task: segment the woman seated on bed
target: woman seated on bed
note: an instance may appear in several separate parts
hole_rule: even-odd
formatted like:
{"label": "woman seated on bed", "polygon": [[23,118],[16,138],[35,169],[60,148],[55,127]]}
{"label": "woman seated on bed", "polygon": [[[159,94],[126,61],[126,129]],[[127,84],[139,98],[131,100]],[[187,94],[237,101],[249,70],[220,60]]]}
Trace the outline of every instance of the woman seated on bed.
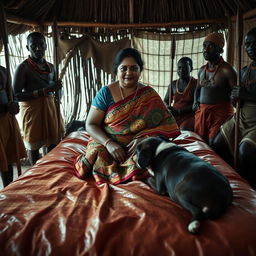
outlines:
{"label": "woman seated on bed", "polygon": [[116,56],[113,67],[113,71],[117,75],[118,81],[103,87],[97,94],[92,103],[86,122],[86,129],[91,137],[86,148],[86,154],[82,154],[77,157],[75,163],[75,171],[78,177],[84,179],[87,173],[92,173],[98,185],[104,183],[117,184],[127,181],[128,179],[135,180],[147,178],[148,174],[146,170],[141,170],[136,167],[132,157],[135,147],[141,138],[148,136],[162,135],[170,138],[174,138],[180,134],[178,127],[173,117],[166,107],[161,98],[153,88],[142,84],[138,82],[140,76],[143,69],[143,63],[140,53],[135,49],[131,48],[121,49]]}

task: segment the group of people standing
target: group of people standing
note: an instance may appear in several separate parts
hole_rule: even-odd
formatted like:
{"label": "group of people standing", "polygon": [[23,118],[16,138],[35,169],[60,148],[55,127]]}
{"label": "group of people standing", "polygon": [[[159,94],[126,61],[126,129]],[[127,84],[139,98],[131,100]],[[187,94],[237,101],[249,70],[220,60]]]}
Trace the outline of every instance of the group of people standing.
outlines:
{"label": "group of people standing", "polygon": [[[241,103],[241,110],[239,126],[239,173],[250,182],[252,186],[256,185],[256,176],[251,168],[256,165],[254,156],[256,152],[256,117],[254,113],[256,105],[256,28],[249,31],[245,38],[245,49],[253,62],[242,70],[242,84],[237,85],[237,77],[236,72],[230,64],[224,61],[221,56],[224,45],[224,36],[220,33],[211,33],[205,39],[203,45],[203,55],[207,63],[199,69],[197,80],[192,77],[193,64],[191,58],[183,57],[178,61],[177,70],[179,78],[171,83],[163,100],[154,89],[139,82],[139,78],[144,66],[140,53],[136,49],[130,48],[122,49],[116,56],[113,67],[113,71],[117,77],[117,81],[103,87],[96,95],[92,103],[86,122],[86,130],[91,136],[85,152],[76,158],[74,171],[78,177],[83,178],[92,173],[98,184],[106,182],[113,184],[118,184],[129,180],[146,179],[149,175],[146,170],[141,170],[136,167],[133,157],[133,153],[138,142],[145,137],[162,135],[168,138],[173,138],[179,135],[181,130],[191,130],[198,134],[221,156],[232,165],[233,161],[234,134],[236,114],[234,112],[234,105],[239,99]],[[53,95],[61,89],[61,82],[56,79],[54,66],[43,58],[47,46],[42,34],[34,32],[28,36],[27,47],[30,53],[30,57],[19,65],[15,73],[13,88],[16,99],[20,101],[25,144],[32,164],[39,158],[38,149],[44,145],[48,145],[48,151],[56,145],[61,125],[58,121],[56,108]],[[1,115],[15,115],[18,111],[10,110],[10,102],[2,96],[5,92],[4,79],[0,79],[3,83],[0,91]],[[11,163],[10,159],[6,159],[6,165],[0,169],[2,171]],[[0,147],[4,153],[7,144]],[[3,140],[3,131],[1,131],[0,144]],[[22,153],[15,158],[23,157]],[[10,130],[10,139],[13,130]],[[24,152],[19,148],[18,152]]]}
{"label": "group of people standing", "polygon": [[[28,35],[26,47],[30,54],[28,58],[18,65],[15,72],[12,89],[9,90],[7,82],[7,75],[5,67],[1,67],[0,72],[0,154],[1,158],[0,165],[0,171],[4,187],[13,181],[13,168],[12,163],[19,161],[28,155],[31,166],[40,158],[39,149],[43,146],[47,146],[48,153],[58,142],[64,131],[61,117],[58,114],[58,108],[55,95],[58,94],[62,86],[61,81],[57,80],[56,73],[54,65],[46,61],[44,57],[46,49],[46,41],[44,36],[38,32],[33,32]],[[18,125],[15,116],[21,109],[21,118],[23,135],[22,139]],[[14,100],[12,98],[9,91],[13,91],[14,96]]]}
{"label": "group of people standing", "polygon": [[[203,55],[207,63],[199,69],[197,81],[189,74],[192,70],[192,61],[189,57],[184,57],[179,60],[177,69],[179,78],[170,85],[165,96],[164,100],[166,104],[175,117],[180,129],[193,131],[199,135],[228,163],[234,167],[234,158],[237,157],[237,166],[235,166],[240,175],[249,181],[252,186],[256,189],[256,174],[252,169],[256,162],[255,156],[256,152],[256,117],[255,113],[256,101],[256,28],[252,28],[246,35],[244,45],[247,53],[252,62],[241,70],[241,85],[237,81],[237,74],[233,67],[223,59],[221,55],[223,51],[224,43],[224,36],[220,33],[211,33],[204,39],[203,48]],[[236,123],[239,124],[238,133],[238,154],[234,157]],[[237,115],[235,108],[237,101],[241,101],[241,109]],[[235,121],[238,117],[238,122]]]}

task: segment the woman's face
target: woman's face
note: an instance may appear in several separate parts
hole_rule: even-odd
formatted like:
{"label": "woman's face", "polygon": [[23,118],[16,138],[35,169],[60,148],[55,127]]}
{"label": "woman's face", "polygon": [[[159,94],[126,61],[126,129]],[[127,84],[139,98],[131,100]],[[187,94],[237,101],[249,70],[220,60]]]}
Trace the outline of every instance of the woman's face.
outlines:
{"label": "woman's face", "polygon": [[123,87],[129,88],[137,86],[137,83],[139,79],[141,72],[139,65],[137,63],[133,57],[127,57],[123,59],[123,60],[120,64],[117,69],[117,75],[120,85]]}

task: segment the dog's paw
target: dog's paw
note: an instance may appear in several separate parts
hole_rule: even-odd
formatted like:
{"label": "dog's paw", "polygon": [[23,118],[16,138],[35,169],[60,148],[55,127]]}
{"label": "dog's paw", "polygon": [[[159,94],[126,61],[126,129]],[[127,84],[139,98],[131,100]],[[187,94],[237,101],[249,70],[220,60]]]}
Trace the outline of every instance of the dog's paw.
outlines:
{"label": "dog's paw", "polygon": [[191,233],[195,234],[198,230],[200,226],[200,222],[196,220],[195,220],[191,222],[190,223],[188,226],[188,231]]}

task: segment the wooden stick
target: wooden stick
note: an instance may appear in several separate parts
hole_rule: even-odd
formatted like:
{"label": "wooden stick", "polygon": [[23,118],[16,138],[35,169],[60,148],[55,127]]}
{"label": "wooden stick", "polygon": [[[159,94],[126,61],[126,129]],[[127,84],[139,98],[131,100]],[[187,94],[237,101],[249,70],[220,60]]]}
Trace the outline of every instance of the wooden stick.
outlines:
{"label": "wooden stick", "polygon": [[[58,52],[58,30],[57,25],[56,18],[55,16],[53,26],[52,26],[54,45],[54,63],[56,71],[55,78],[56,81],[59,80],[59,69]],[[61,138],[61,129],[60,131],[61,123],[60,106],[60,101],[59,90],[56,90],[55,93],[55,102],[57,114],[58,124],[58,142],[60,142]]]}
{"label": "wooden stick", "polygon": [[173,78],[174,66],[174,62],[176,47],[176,43],[175,34],[172,35],[171,48],[171,72],[170,85],[169,96],[169,100],[168,104],[170,108],[171,107],[172,99],[172,88]]}
{"label": "wooden stick", "polygon": [[[226,20],[225,18],[221,18],[219,19],[215,19],[188,21],[167,22],[161,23],[132,23],[134,24],[126,23],[119,24],[105,23],[87,22],[65,21],[58,21],[57,24],[58,27],[92,27],[111,28],[115,29],[124,28],[150,28],[175,27],[179,27],[191,25],[210,24],[226,24]],[[18,16],[13,16],[15,15],[8,14],[7,19],[7,21],[14,24],[18,24],[27,25],[33,27],[37,27],[40,25],[46,26],[50,26],[52,25],[52,21],[43,21],[39,23],[39,22],[32,20],[25,19]]]}
{"label": "wooden stick", "polygon": [[[13,92],[11,84],[11,79],[10,64],[9,60],[8,41],[8,37],[6,25],[6,21],[5,12],[2,3],[0,3],[0,13],[1,31],[1,35],[4,47],[5,57],[6,66],[7,78],[7,86],[8,102],[13,102]],[[21,166],[19,156],[19,149],[18,140],[15,138],[16,144],[15,143],[16,152],[17,160],[16,158],[16,163],[18,174],[18,176],[21,175]],[[16,127],[16,122],[15,117],[14,115],[12,119],[13,125],[13,127]],[[14,133],[14,135],[16,138],[16,133]]]}
{"label": "wooden stick", "polygon": [[[243,22],[240,7],[239,9],[239,5],[237,11],[236,30],[236,34],[237,54],[237,75],[238,73],[237,79],[237,83],[240,87],[241,83],[241,48],[243,37]],[[236,114],[235,133],[235,137],[234,156],[234,165],[237,170],[238,164],[238,154],[239,136],[239,132],[240,112],[240,101],[238,98],[236,105]]]}

